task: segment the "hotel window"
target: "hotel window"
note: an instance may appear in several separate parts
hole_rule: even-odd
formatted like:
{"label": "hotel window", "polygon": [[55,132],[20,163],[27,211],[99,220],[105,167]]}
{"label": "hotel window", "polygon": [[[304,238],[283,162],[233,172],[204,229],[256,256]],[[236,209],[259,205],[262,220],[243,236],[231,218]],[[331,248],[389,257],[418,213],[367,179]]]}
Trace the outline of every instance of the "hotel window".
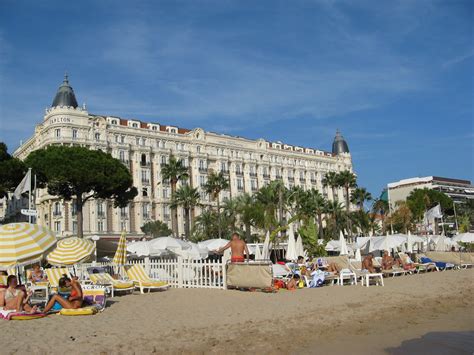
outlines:
{"label": "hotel window", "polygon": [[300,171],[300,180],[304,180],[305,179],[304,174],[304,172],[302,171]]}
{"label": "hotel window", "polygon": [[201,146],[197,146],[196,149],[197,153],[200,153],[201,151]]}
{"label": "hotel window", "polygon": [[254,179],[252,179],[251,182],[251,187],[252,191],[256,191],[257,189],[257,181]]}
{"label": "hotel window", "polygon": [[157,126],[152,126],[152,130],[156,131],[157,130]]}
{"label": "hotel window", "polygon": [[103,221],[98,221],[97,228],[98,232],[103,232],[104,228],[104,224]]}
{"label": "hotel window", "polygon": [[61,215],[61,206],[60,202],[55,202],[54,206],[54,210],[53,214],[54,216],[58,216]]}
{"label": "hotel window", "polygon": [[146,138],[142,138],[142,145],[145,146],[146,144]]}
{"label": "hotel window", "polygon": [[168,188],[164,187],[162,193],[164,199],[168,199],[168,194],[169,196],[168,192]]}
{"label": "hotel window", "polygon": [[134,128],[138,128],[138,124],[137,123],[133,123],[132,126]]}
{"label": "hotel window", "polygon": [[203,187],[206,183],[206,176],[204,175],[200,175],[199,178],[199,182],[201,187]]}
{"label": "hotel window", "polygon": [[78,137],[78,130],[76,129],[72,129],[72,137],[73,139],[77,139]]}
{"label": "hotel window", "polygon": [[100,140],[100,133],[95,133],[95,139],[96,141]]}
{"label": "hotel window", "polygon": [[121,224],[121,230],[123,231],[127,231],[127,223],[124,221],[122,221]]}
{"label": "hotel window", "polygon": [[122,162],[126,161],[125,160],[125,152],[123,151],[119,151],[119,160]]}
{"label": "hotel window", "polygon": [[111,124],[116,125],[117,124],[117,120],[113,120],[112,119]]}
{"label": "hotel window", "polygon": [[77,233],[77,221],[73,221],[72,224],[72,231],[74,234]]}
{"label": "hotel window", "polygon": [[237,174],[241,174],[242,172],[242,168],[241,164],[236,164],[235,169],[235,170]]}
{"label": "hotel window", "polygon": [[125,218],[128,217],[128,207],[123,207],[121,208],[120,209],[120,214],[121,218]]}
{"label": "hotel window", "polygon": [[144,203],[142,207],[143,217],[145,218],[149,218],[149,204],[145,203],[145,205]]}
{"label": "hotel window", "polygon": [[125,136],[122,135],[121,138],[121,143],[125,143]]}
{"label": "hotel window", "polygon": [[136,145],[140,145],[140,138],[138,137],[136,137]]}
{"label": "hotel window", "polygon": [[239,178],[237,180],[237,188],[239,191],[243,191],[244,187],[243,183],[243,179]]}
{"label": "hotel window", "polygon": [[61,129],[55,129],[55,136],[56,138],[60,138],[61,136]]}
{"label": "hotel window", "polygon": [[163,219],[165,220],[169,220],[170,218],[170,212],[169,207],[170,206],[166,205],[164,206],[163,207]]}
{"label": "hotel window", "polygon": [[98,217],[104,217],[105,213],[104,211],[104,207],[102,202],[98,202],[97,205],[97,213]]}
{"label": "hotel window", "polygon": [[61,231],[61,221],[55,221],[54,224],[54,231],[58,233],[62,232]]}
{"label": "hotel window", "polygon": [[161,164],[163,165],[167,163],[167,156],[163,155],[161,157]]}
{"label": "hotel window", "polygon": [[77,214],[77,204],[75,200],[74,199],[71,203],[71,212],[73,216]]}

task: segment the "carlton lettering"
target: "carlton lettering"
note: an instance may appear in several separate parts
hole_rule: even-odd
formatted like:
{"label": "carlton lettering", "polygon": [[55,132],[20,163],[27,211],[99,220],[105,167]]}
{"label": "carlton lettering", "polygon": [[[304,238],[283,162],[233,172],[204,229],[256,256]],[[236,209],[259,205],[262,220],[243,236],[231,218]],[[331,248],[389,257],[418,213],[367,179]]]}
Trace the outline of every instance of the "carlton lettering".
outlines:
{"label": "carlton lettering", "polygon": [[71,123],[72,121],[72,119],[68,117],[57,117],[55,118],[51,118],[49,122],[49,124],[64,123]]}

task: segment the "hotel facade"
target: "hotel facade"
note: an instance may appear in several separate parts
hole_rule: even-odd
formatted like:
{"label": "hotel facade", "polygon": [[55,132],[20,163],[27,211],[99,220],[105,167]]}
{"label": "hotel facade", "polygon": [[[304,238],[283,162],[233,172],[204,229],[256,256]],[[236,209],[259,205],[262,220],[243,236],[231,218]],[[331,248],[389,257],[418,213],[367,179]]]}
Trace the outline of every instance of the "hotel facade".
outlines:
{"label": "hotel facade", "polygon": [[[135,119],[128,119],[112,116],[90,114],[85,106],[80,107],[66,76],[50,107],[46,111],[42,122],[36,125],[34,135],[26,141],[14,152],[14,156],[24,160],[32,151],[51,145],[80,146],[109,153],[123,163],[131,172],[135,186],[139,193],[126,208],[114,208],[112,200],[89,200],[83,207],[84,225],[84,234],[115,238],[124,230],[132,238],[142,238],[141,226],[149,221],[159,220],[171,224],[171,213],[169,205],[171,200],[171,188],[161,177],[161,167],[168,162],[171,154],[180,159],[190,169],[188,183],[200,190],[202,207],[194,209],[195,216],[199,215],[202,209],[214,203],[205,192],[203,188],[211,171],[222,172],[229,178],[230,186],[228,190],[221,193],[221,200],[229,199],[244,193],[252,194],[272,180],[282,180],[287,187],[300,186],[305,189],[316,188],[329,199],[334,199],[330,189],[324,187],[322,181],[328,171],[352,170],[351,156],[347,144],[341,135],[337,132],[330,152],[259,139],[255,140],[204,131],[200,128],[188,129],[156,123],[148,123]],[[68,201],[49,195],[45,189],[39,189],[36,194],[37,223],[48,226],[60,236],[74,235],[77,231],[77,221],[74,201]],[[184,233],[184,212],[179,207],[178,212],[179,235]],[[343,190],[339,189],[337,199],[344,201]]]}

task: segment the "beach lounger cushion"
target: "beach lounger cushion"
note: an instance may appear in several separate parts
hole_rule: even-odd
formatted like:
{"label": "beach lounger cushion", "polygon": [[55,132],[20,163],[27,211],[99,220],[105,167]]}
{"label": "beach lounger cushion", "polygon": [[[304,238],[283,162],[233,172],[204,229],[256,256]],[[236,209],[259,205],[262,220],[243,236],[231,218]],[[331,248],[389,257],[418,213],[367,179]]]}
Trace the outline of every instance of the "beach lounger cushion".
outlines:
{"label": "beach lounger cushion", "polygon": [[59,313],[62,315],[67,316],[78,316],[89,315],[93,315],[99,312],[99,309],[95,306],[87,306],[89,307],[84,307],[76,309],[67,309],[63,308]]}
{"label": "beach lounger cushion", "polygon": [[168,287],[168,283],[164,281],[143,281],[139,282],[137,281],[136,280],[135,285],[139,285],[140,284],[144,287],[150,287],[159,288],[161,287],[166,288]]}
{"label": "beach lounger cushion", "polygon": [[46,316],[46,314],[40,312],[34,313],[18,312],[14,310],[0,310],[0,318],[7,320],[30,320],[35,319],[42,318]]}

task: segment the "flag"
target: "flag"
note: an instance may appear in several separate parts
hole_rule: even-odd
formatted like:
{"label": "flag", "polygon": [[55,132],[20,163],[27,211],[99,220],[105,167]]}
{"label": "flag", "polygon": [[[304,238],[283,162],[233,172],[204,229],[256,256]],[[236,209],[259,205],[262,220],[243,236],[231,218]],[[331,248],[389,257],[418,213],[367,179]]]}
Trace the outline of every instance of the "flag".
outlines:
{"label": "flag", "polygon": [[31,170],[28,170],[27,174],[25,176],[20,183],[16,188],[14,192],[14,197],[18,199],[20,199],[22,194],[27,191],[31,191]]}
{"label": "flag", "polygon": [[427,224],[436,218],[442,218],[441,207],[439,203],[438,205],[437,205],[426,212],[425,211],[424,218],[424,223]]}

